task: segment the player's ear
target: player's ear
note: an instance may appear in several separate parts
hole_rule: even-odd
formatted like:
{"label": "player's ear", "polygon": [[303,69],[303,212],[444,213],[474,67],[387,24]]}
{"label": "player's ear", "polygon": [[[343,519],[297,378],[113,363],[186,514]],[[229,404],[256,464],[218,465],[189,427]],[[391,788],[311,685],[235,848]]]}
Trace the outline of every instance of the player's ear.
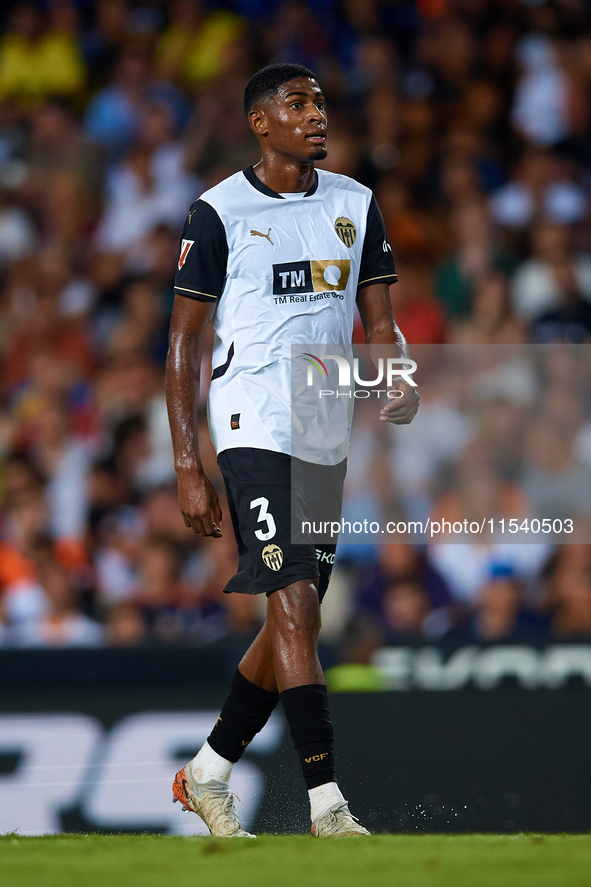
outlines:
{"label": "player's ear", "polygon": [[265,137],[268,132],[268,124],[266,116],[262,109],[253,109],[248,114],[249,125],[257,137]]}

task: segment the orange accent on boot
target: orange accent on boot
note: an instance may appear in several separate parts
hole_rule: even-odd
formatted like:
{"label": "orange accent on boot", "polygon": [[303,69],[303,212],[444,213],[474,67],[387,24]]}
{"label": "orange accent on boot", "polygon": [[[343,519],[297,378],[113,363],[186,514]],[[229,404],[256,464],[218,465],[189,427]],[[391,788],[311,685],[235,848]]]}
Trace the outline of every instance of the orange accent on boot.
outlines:
{"label": "orange accent on boot", "polygon": [[179,801],[186,806],[188,806],[188,797],[187,792],[188,782],[186,775],[185,768],[182,768],[176,775],[174,779],[172,788],[173,794],[177,799]]}

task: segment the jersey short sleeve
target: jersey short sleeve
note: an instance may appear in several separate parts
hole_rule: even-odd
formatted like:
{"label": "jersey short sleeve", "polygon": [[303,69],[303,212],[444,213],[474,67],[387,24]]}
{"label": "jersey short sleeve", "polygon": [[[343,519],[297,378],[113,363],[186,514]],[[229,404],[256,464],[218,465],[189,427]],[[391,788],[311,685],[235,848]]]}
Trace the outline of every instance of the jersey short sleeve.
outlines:
{"label": "jersey short sleeve", "polygon": [[226,277],[228,253],[228,245],[224,226],[216,210],[209,203],[198,199],[190,208],[182,233],[180,251],[174,289],[176,293],[201,301],[216,301],[222,294]]}
{"label": "jersey short sleeve", "polygon": [[366,231],[361,259],[358,288],[366,287],[376,283],[392,283],[396,281],[397,277],[391,248],[388,242],[383,218],[376,201],[375,196],[372,196],[368,211]]}

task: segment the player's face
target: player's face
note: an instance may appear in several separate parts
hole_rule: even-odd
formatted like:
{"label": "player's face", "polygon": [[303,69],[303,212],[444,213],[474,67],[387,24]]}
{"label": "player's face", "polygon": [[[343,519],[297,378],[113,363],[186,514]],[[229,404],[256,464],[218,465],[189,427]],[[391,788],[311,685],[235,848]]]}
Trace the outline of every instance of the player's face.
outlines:
{"label": "player's face", "polygon": [[269,147],[288,158],[302,162],[321,160],[327,156],[326,139],[327,121],[323,94],[317,82],[313,78],[298,77],[282,85],[271,101],[265,104],[260,119],[262,126],[258,133],[268,142]]}

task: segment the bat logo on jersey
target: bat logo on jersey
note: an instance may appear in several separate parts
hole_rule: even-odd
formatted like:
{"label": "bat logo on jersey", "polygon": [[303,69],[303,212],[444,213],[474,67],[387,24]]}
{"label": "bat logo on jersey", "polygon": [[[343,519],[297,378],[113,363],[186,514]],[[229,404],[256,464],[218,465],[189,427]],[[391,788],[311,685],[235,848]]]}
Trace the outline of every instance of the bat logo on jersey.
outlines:
{"label": "bat logo on jersey", "polygon": [[335,230],[341,241],[348,247],[352,247],[356,238],[356,228],[353,222],[348,217],[339,217],[335,222]]}
{"label": "bat logo on jersey", "polygon": [[181,247],[178,265],[179,272],[184,265],[186,261],[189,252],[195,241],[183,239],[181,245]]}
{"label": "bat logo on jersey", "polygon": [[332,260],[318,260],[273,264],[273,294],[278,296],[309,293],[332,292],[341,292],[345,290],[349,279],[350,271],[350,259],[336,259]]}
{"label": "bat logo on jersey", "polygon": [[267,567],[274,571],[279,571],[283,563],[283,553],[281,548],[274,544],[269,544],[262,550],[262,559]]}

